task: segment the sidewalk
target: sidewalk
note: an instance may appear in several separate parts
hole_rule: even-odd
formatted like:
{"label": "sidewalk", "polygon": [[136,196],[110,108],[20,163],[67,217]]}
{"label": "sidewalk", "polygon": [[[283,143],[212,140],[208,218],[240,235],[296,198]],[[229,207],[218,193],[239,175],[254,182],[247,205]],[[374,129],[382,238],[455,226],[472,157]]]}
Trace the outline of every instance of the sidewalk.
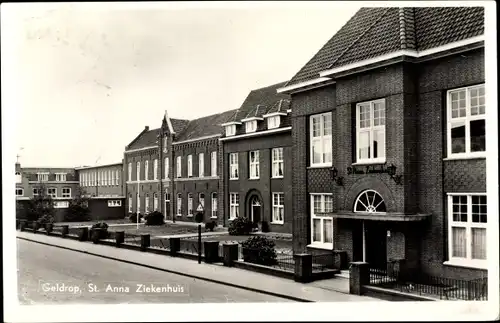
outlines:
{"label": "sidewalk", "polygon": [[23,239],[72,250],[147,267],[181,275],[196,278],[240,288],[295,300],[313,302],[382,301],[371,297],[351,295],[326,289],[318,286],[319,282],[308,284],[297,283],[291,280],[240,269],[205,263],[199,264],[195,261],[186,259],[124,249],[78,241],[28,232],[17,232],[17,238]]}

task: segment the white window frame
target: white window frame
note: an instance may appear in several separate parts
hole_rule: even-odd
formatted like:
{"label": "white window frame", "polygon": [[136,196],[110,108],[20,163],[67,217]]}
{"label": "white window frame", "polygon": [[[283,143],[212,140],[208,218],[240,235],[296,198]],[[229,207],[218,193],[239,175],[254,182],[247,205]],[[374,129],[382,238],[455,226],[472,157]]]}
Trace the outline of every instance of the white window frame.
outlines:
{"label": "white window frame", "polygon": [[108,207],[121,207],[122,203],[121,205],[121,200],[108,200]]}
{"label": "white window frame", "polygon": [[[51,196],[52,198],[56,198],[57,196],[57,188],[53,187],[49,187],[48,189],[47,187],[47,195]],[[53,190],[54,190],[54,193],[51,193],[48,191]]]}
{"label": "white window frame", "polygon": [[177,214],[175,215],[180,216],[182,216],[182,195],[183,194],[179,193],[177,195],[177,201],[176,206],[177,212],[176,212]]}
{"label": "white window frame", "polygon": [[272,129],[279,128],[281,119],[279,114],[274,116],[271,116],[267,118],[267,127],[268,129]]}
{"label": "white window frame", "polygon": [[[254,150],[256,151],[250,151],[249,154],[249,179],[259,179],[260,177],[260,155],[258,150]],[[252,161],[252,153],[254,156],[256,161]]]}
{"label": "white window frame", "polygon": [[40,190],[42,189],[38,188],[33,188],[32,191],[33,196],[37,196],[40,195]]}
{"label": "white window frame", "polygon": [[200,178],[204,177],[204,167],[205,169],[204,160],[204,153],[199,153],[198,158],[199,158],[198,161],[199,176]]}
{"label": "white window frame", "polygon": [[140,194],[138,193],[136,193],[136,200],[137,204],[136,213],[140,213],[141,202],[140,199]]}
{"label": "white window frame", "polygon": [[133,200],[132,196],[129,196],[128,201],[128,212],[131,213],[132,213],[133,209]]}
{"label": "white window frame", "polygon": [[216,177],[217,175],[217,151],[213,151],[212,153],[211,151],[211,175],[212,177]]}
{"label": "white window frame", "polygon": [[157,211],[159,210],[159,206],[158,193],[154,193],[153,196],[153,211]]}
{"label": "white window frame", "polygon": [[116,185],[115,184],[115,172],[116,171],[112,170],[107,171],[109,172],[110,181],[109,185],[112,186]]}
{"label": "white window frame", "polygon": [[193,210],[193,195],[192,193],[188,193],[188,200],[187,211],[187,215],[188,217],[192,217],[194,215]]}
{"label": "white window frame", "polygon": [[229,208],[229,220],[233,220],[239,216],[239,194],[237,193],[230,193],[229,196],[229,203],[230,201]]}
{"label": "white window frame", "polygon": [[214,193],[211,193],[211,217],[212,219],[217,218],[218,210],[218,203],[217,199],[218,197],[216,192],[212,192]]}
{"label": "white window frame", "polygon": [[150,202],[149,204],[150,201],[149,194],[145,194],[145,212],[148,213],[150,212],[150,204],[149,206]]}
{"label": "white window frame", "polygon": [[140,181],[140,177],[141,163],[139,160],[136,164],[136,180],[139,181]]}
{"label": "white window frame", "polygon": [[118,185],[120,185],[120,170],[116,170],[116,180],[115,184]]}
{"label": "white window frame", "polygon": [[229,125],[225,127],[226,129],[226,136],[234,136],[236,133],[236,125]]}
{"label": "white window frame", "polygon": [[[24,196],[24,189],[22,188],[16,187],[16,196]],[[19,191],[22,193],[18,194],[18,192]]]}
{"label": "white window frame", "polygon": [[229,154],[230,174],[230,178],[231,180],[235,180],[239,179],[239,174],[238,157],[238,153],[231,153]]}
{"label": "white window frame", "polygon": [[128,164],[128,181],[132,181],[132,164],[130,161]]}
{"label": "white window frame", "polygon": [[182,176],[182,158],[181,156],[177,156],[176,159],[176,170],[177,178],[181,178]]}
{"label": "white window frame", "polygon": [[16,179],[16,183],[22,183],[22,176],[20,172],[15,172]]}
{"label": "white window frame", "polygon": [[[310,136],[309,140],[310,150],[310,167],[327,167],[332,165],[332,161],[327,162],[325,157],[325,153],[328,153],[328,148],[330,151],[331,159],[333,158],[332,153],[332,133],[333,127],[332,112],[328,112],[326,113],[311,115],[309,120],[310,128]],[[321,160],[318,162],[314,162],[313,153],[314,142],[320,142],[321,151],[320,152]],[[320,131],[320,136],[314,137],[314,130],[313,123],[315,119],[319,119]],[[325,117],[329,116],[331,125],[330,134],[325,136]],[[325,150],[325,146],[328,147]]]}
{"label": "white window frame", "polygon": [[[67,198],[71,197],[71,188],[69,187],[63,187],[61,191],[63,193],[61,193],[63,198]],[[65,190],[68,190],[66,194],[65,191]]]}
{"label": "white window frame", "polygon": [[158,159],[154,159],[153,164],[153,180],[158,180]]}
{"label": "white window frame", "polygon": [[[386,135],[386,106],[385,99],[376,100],[363,102],[356,104],[356,163],[366,164],[385,163],[386,161],[387,149],[386,142],[387,144]],[[374,156],[373,134],[377,131],[383,131],[384,135],[383,137],[384,139],[384,156],[382,157],[373,158],[373,157],[362,159],[359,152],[360,142],[360,134],[365,132],[369,133],[370,151],[370,156]],[[361,129],[360,126],[360,116],[359,118],[360,107],[367,104],[371,105],[370,106],[370,127]],[[374,123],[374,105],[379,103],[383,104],[384,110],[384,124],[375,126]]]}
{"label": "white window frame", "polygon": [[[333,218],[326,216],[316,216],[314,209],[314,196],[321,196],[321,212],[329,212],[333,210],[326,210],[326,197],[331,198],[332,206],[333,208],[333,194],[329,193],[310,193],[310,211],[311,217],[310,215],[311,220],[310,224],[311,236],[311,242],[310,246],[316,247],[329,250],[333,249],[333,241],[331,243],[325,242],[324,231],[325,226],[325,222],[331,221],[332,225],[331,229],[333,232]],[[320,223],[321,241],[314,241],[314,219],[320,219]],[[335,239],[332,231],[333,240]]]}
{"label": "white window frame", "polygon": [[245,127],[246,133],[251,133],[256,132],[257,128],[257,120],[253,120],[245,122]]}
{"label": "white window frame", "polygon": [[[476,157],[486,157],[486,146],[484,151],[471,152],[470,122],[477,120],[486,120],[486,110],[484,114],[471,115],[471,100],[470,91],[474,89],[485,88],[485,83],[482,84],[454,89],[447,91],[447,158],[458,159]],[[452,143],[451,136],[452,124],[457,123],[457,122],[464,123],[465,127],[465,152],[456,153],[452,153]],[[466,108],[465,106],[466,113],[465,117],[452,118],[452,106],[451,95],[455,92],[465,91],[466,95]],[[487,108],[485,103],[485,110]]]}
{"label": "white window frame", "polygon": [[[445,264],[483,269],[487,269],[487,263],[488,259],[472,259],[472,228],[479,228],[487,230],[486,235],[488,234],[488,222],[484,223],[480,223],[472,222],[472,196],[482,196],[487,197],[487,193],[448,193],[448,237],[447,235],[448,243],[448,260]],[[466,258],[457,257],[453,257],[453,249],[452,228],[455,227],[466,228]],[[453,196],[467,196],[467,222],[457,222],[453,221]],[[487,237],[485,242],[488,242]],[[488,214],[487,216],[487,222],[488,220]]]}
{"label": "white window frame", "polygon": [[149,162],[147,159],[145,162],[145,179],[146,181],[149,180]]}
{"label": "white window frame", "polygon": [[205,207],[205,195],[204,193],[199,193],[198,196],[199,205],[200,203],[204,209]]}
{"label": "white window frame", "polygon": [[167,179],[169,178],[169,157],[166,157],[164,160],[164,178]]}
{"label": "white window frame", "polygon": [[47,172],[39,172],[41,173],[37,173],[37,181],[42,182],[44,182],[48,181],[49,173]]}
{"label": "white window frame", "polygon": [[54,208],[69,208],[69,201],[54,201],[54,205],[53,203]]}
{"label": "white window frame", "polygon": [[192,155],[188,155],[187,158],[187,175],[188,177],[192,177],[193,175],[193,170]]}
{"label": "white window frame", "polygon": [[[279,147],[277,148],[273,148],[271,152],[272,158],[272,178],[283,178],[284,176],[284,149],[283,147]],[[279,167],[281,163],[282,174],[283,175],[279,175]],[[281,158],[279,158],[280,156],[281,154]]]}
{"label": "white window frame", "polygon": [[[270,221],[274,224],[284,224],[284,193],[282,192],[273,192],[272,195],[272,221]],[[283,210],[283,219],[279,219],[280,210]]]}
{"label": "white window frame", "polygon": [[66,175],[68,174],[64,173],[57,173],[55,174],[56,176],[56,181],[59,182],[65,182],[66,180]]}

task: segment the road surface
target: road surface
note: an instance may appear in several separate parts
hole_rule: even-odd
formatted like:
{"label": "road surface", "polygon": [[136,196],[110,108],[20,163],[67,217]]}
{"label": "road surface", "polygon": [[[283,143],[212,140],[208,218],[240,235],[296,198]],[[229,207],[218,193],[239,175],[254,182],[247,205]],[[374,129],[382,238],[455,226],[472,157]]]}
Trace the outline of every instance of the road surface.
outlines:
{"label": "road surface", "polygon": [[[255,292],[196,279],[86,254],[18,239],[18,296],[21,304],[117,304],[128,303],[132,304],[159,303],[189,303],[264,302],[291,302],[289,300]],[[193,266],[198,265],[193,261]]]}

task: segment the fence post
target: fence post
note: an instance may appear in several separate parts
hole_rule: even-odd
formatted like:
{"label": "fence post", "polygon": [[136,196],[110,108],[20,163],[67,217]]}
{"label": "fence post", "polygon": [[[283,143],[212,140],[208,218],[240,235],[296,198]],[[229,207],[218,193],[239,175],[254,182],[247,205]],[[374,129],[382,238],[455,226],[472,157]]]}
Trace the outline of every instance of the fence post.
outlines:
{"label": "fence post", "polygon": [[219,249],[219,242],[217,241],[204,241],[204,253],[205,261],[206,263],[210,263],[217,262],[219,259],[218,253]]}
{"label": "fence post", "polygon": [[120,245],[124,243],[124,236],[125,232],[123,231],[119,231],[115,232],[115,239],[116,247],[120,247]]}
{"label": "fence post", "polygon": [[79,227],[78,240],[81,241],[87,241],[89,234],[89,232],[88,227],[81,227],[80,229]]}
{"label": "fence post", "polygon": [[36,232],[39,228],[40,225],[38,221],[33,221],[32,225],[33,227],[33,233],[37,233]]}
{"label": "fence post", "polygon": [[21,220],[20,223],[20,231],[24,231],[27,225],[27,221],[25,220]]}
{"label": "fence post", "polygon": [[239,244],[237,243],[224,243],[223,246],[223,262],[224,266],[226,266],[230,267],[234,265],[234,262],[238,260]]}
{"label": "fence post", "polygon": [[312,281],[312,254],[294,254],[295,267],[294,270],[294,280],[297,282],[307,283]]}
{"label": "fence post", "polygon": [[51,235],[50,234],[53,230],[53,223],[46,223],[45,226],[46,231],[47,235]]}
{"label": "fence post", "polygon": [[370,281],[370,275],[369,264],[365,262],[351,262],[349,278],[349,294],[362,295],[363,293],[363,286],[368,285]]}
{"label": "fence post", "polygon": [[144,251],[149,247],[150,247],[150,234],[141,234],[141,250]]}
{"label": "fence post", "polygon": [[62,229],[61,233],[62,237],[66,237],[68,235],[69,231],[69,226],[67,225],[62,225]]}
{"label": "fence post", "polygon": [[176,255],[180,250],[180,238],[170,238],[169,241],[171,254],[174,255]]}

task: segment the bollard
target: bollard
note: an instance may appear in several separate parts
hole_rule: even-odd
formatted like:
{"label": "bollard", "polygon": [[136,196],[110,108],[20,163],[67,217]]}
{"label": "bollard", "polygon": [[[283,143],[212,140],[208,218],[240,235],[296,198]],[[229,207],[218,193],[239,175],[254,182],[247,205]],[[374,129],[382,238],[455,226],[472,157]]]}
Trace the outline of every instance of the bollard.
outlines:
{"label": "bollard", "polygon": [[150,248],[150,234],[141,234],[141,249],[142,251],[146,251],[149,246]]}
{"label": "bollard", "polygon": [[224,244],[223,245],[223,262],[224,266],[228,266],[230,267],[234,265],[234,262],[238,260],[239,243],[226,243]]}
{"label": "bollard", "polygon": [[67,225],[62,225],[62,229],[61,234],[63,238],[67,236],[69,233],[69,226]]}
{"label": "bollard", "polygon": [[51,235],[50,234],[53,230],[53,223],[46,223],[45,226],[45,228],[47,235]]}
{"label": "bollard", "polygon": [[204,244],[204,250],[205,262],[207,263],[211,263],[218,262],[219,260],[219,253],[218,255],[219,247],[219,242],[217,241],[205,241]]}
{"label": "bollard", "polygon": [[78,240],[81,241],[86,241],[88,240],[89,232],[88,227],[81,227],[80,229],[79,227]]}
{"label": "bollard", "polygon": [[116,231],[115,234],[115,239],[116,247],[120,247],[120,245],[124,243],[124,231]]}
{"label": "bollard", "polygon": [[296,282],[307,283],[312,281],[312,254],[294,254],[295,265],[294,272],[294,279]]}
{"label": "bollard", "polygon": [[40,225],[39,222],[35,221],[32,222],[33,228],[33,233],[37,233],[36,232],[39,228]]}
{"label": "bollard", "polygon": [[25,231],[25,229],[27,225],[27,221],[25,220],[21,220],[20,223],[20,231]]}
{"label": "bollard", "polygon": [[351,262],[349,277],[349,294],[362,295],[363,293],[363,286],[369,284],[370,280],[370,275],[369,264],[365,262]]}

